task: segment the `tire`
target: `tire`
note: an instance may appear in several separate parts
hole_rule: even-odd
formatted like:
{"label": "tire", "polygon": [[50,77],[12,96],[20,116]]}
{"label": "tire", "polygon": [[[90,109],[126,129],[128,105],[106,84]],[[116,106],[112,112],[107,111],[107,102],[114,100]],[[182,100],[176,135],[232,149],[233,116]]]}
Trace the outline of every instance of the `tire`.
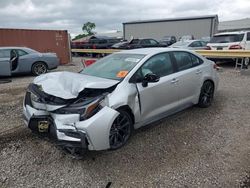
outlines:
{"label": "tire", "polygon": [[111,127],[110,132],[109,138],[110,148],[111,150],[115,150],[120,148],[125,145],[128,141],[131,135],[133,128],[133,123],[132,119],[130,115],[127,111],[123,110],[118,110],[119,114],[120,113],[116,119],[114,121]]}
{"label": "tire", "polygon": [[202,108],[206,108],[210,106],[211,106],[213,100],[214,94],[214,84],[210,81],[205,81],[202,86],[199,98],[198,106]]}
{"label": "tire", "polygon": [[47,73],[48,69],[47,65],[43,62],[37,62],[33,64],[31,70],[32,74],[35,76],[39,76],[39,75]]}

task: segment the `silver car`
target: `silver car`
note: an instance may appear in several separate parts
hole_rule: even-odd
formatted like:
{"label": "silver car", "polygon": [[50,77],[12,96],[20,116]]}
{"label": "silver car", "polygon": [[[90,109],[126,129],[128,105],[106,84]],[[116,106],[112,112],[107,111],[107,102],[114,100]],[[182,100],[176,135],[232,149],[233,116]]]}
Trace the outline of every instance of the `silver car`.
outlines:
{"label": "silver car", "polygon": [[31,73],[36,76],[42,74],[46,73],[49,70],[57,68],[59,64],[59,60],[56,54],[54,53],[41,53],[29,48],[23,47],[0,47],[0,76],[10,76],[16,74],[27,74]]}
{"label": "silver car", "polygon": [[207,42],[200,40],[187,40],[183,41],[179,41],[175,43],[168,47],[175,48],[179,48],[193,50],[203,50],[207,49]]}
{"label": "silver car", "polygon": [[83,69],[80,73],[62,72],[49,73],[36,77],[33,83],[32,82],[28,88],[24,101],[23,110],[25,122],[32,131],[38,134],[49,137],[57,142],[71,153],[78,153],[84,150],[95,150],[116,149],[122,147],[129,139],[133,130],[170,115],[193,105],[197,105],[200,107],[209,107],[213,100],[214,94],[218,85],[218,78],[215,63],[191,51],[178,49],[164,48],[148,48],[123,51],[110,55]]}

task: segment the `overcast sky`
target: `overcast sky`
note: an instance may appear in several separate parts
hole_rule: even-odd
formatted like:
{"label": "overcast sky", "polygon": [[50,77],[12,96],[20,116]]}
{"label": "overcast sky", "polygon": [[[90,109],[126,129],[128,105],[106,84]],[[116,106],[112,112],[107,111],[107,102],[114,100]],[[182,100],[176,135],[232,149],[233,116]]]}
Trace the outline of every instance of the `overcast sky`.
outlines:
{"label": "overcast sky", "polygon": [[21,28],[44,29],[60,29],[67,30],[74,35],[80,33],[83,23],[90,21],[96,23],[96,32],[103,32],[113,30],[122,30],[122,23],[129,21],[149,19],[159,19],[176,17],[195,16],[218,14],[220,21],[239,19],[249,17],[250,9],[250,0],[177,0],[173,1],[161,0],[142,0],[138,1],[132,0],[0,0],[0,27],[9,28]]}

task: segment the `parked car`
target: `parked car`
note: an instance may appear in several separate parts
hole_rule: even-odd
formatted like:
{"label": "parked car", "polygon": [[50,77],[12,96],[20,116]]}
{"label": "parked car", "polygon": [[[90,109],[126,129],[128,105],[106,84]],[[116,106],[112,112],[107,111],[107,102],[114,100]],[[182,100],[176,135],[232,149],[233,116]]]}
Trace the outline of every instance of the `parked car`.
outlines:
{"label": "parked car", "polygon": [[213,36],[211,40],[207,45],[209,50],[250,50],[250,31],[240,31],[238,32],[233,32],[219,33]]}
{"label": "parked car", "polygon": [[174,36],[164,36],[163,39],[162,39],[158,42],[164,45],[169,46],[177,42],[176,37]]}
{"label": "parked car", "polygon": [[162,44],[161,44],[157,41],[153,39],[148,38],[144,38],[142,39],[133,39],[128,43],[119,48],[120,49],[129,49],[144,48],[160,47],[166,47],[166,45]]}
{"label": "parked car", "polygon": [[89,41],[81,46],[82,48],[87,49],[106,49],[111,48],[111,46],[121,41],[120,39],[108,37],[99,37],[97,38],[93,38],[89,39]]}
{"label": "parked car", "polygon": [[207,43],[210,42],[211,38],[212,37],[206,36],[208,37],[201,37],[201,39],[199,39]]}
{"label": "parked car", "polygon": [[168,47],[175,48],[189,49],[192,50],[199,50],[206,49],[207,47],[207,43],[201,40],[188,40],[184,41],[179,41]]}
{"label": "parked car", "polygon": [[115,44],[110,47],[113,49],[121,49],[126,48],[126,47],[129,42],[127,41],[122,41],[124,42],[120,42]]}
{"label": "parked car", "polygon": [[34,75],[40,75],[45,73],[49,70],[57,68],[59,64],[59,60],[56,54],[54,53],[41,53],[29,48],[25,47],[0,47],[0,76],[8,76],[18,74],[31,73]]}
{"label": "parked car", "polygon": [[24,101],[23,111],[26,124],[34,133],[56,140],[58,144],[68,151],[73,154],[78,154],[87,149],[93,150],[117,149],[126,144],[131,135],[133,129],[137,129],[143,126],[196,104],[201,107],[209,107],[212,103],[214,95],[218,85],[218,79],[215,63],[205,58],[194,52],[182,49],[166,48],[144,48],[114,53],[99,60],[84,69],[80,73],[64,72],[57,72],[45,74],[35,78],[32,84],[29,85]]}

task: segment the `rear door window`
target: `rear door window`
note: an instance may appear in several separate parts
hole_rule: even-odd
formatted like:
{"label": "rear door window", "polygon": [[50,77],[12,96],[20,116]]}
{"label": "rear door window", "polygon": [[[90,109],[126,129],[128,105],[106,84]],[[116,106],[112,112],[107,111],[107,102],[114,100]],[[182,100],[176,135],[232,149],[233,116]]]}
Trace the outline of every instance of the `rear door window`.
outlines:
{"label": "rear door window", "polygon": [[211,39],[210,43],[226,43],[237,42],[241,42],[243,40],[244,36],[244,34],[229,34],[227,35],[221,35],[215,36]]}
{"label": "rear door window", "polygon": [[179,71],[185,70],[191,68],[193,64],[192,63],[192,59],[190,55],[188,54],[190,53],[184,52],[173,52],[173,54],[175,58],[177,64],[178,70]]}
{"label": "rear door window", "polygon": [[202,64],[203,62],[203,60],[191,53],[185,52],[173,52],[174,58],[175,58],[178,69],[178,71],[180,71],[188,69]]}
{"label": "rear door window", "polygon": [[146,74],[151,73],[155,74],[161,77],[166,76],[174,72],[174,70],[169,53],[160,53],[162,54],[158,54],[152,57],[146,62],[142,66],[139,70],[140,74],[143,74],[140,76],[144,77]]}

